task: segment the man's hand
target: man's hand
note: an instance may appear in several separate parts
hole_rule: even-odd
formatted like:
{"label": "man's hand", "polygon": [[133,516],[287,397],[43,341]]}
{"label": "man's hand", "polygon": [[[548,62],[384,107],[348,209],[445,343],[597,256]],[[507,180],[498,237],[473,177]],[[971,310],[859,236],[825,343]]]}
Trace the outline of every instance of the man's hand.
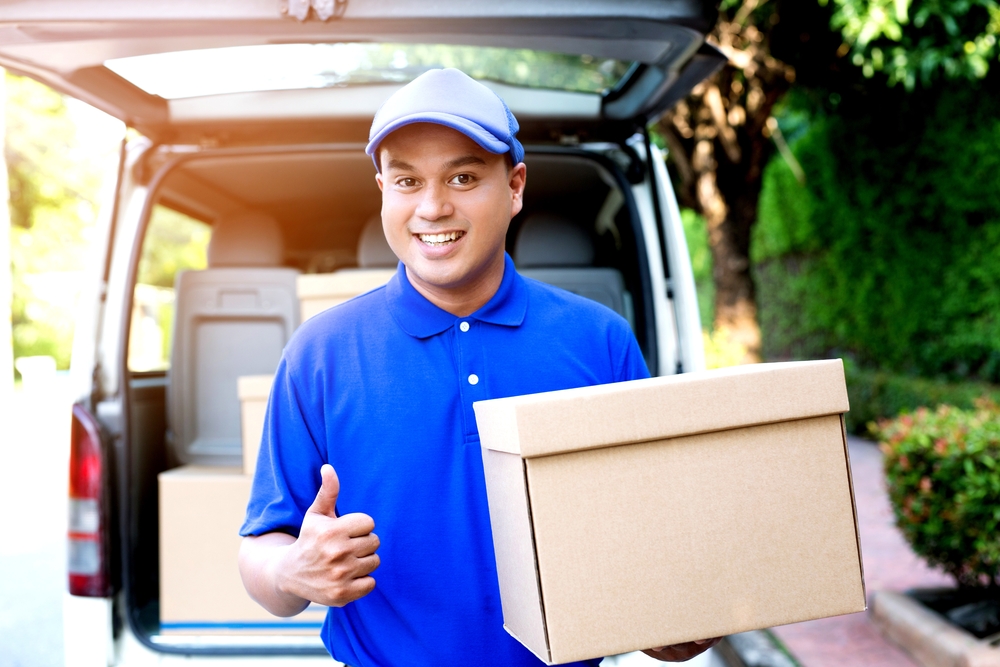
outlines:
{"label": "man's hand", "polygon": [[375,588],[375,579],[370,576],[380,563],[376,550],[380,539],[373,533],[374,521],[370,516],[358,513],[338,517],[335,510],[339,489],[339,480],[332,466],[324,465],[321,470],[322,484],[315,499],[303,518],[298,539],[282,533],[270,533],[257,537],[245,538],[240,551],[240,569],[244,584],[251,596],[274,615],[288,616],[300,613],[310,601],[329,606],[341,607],[370,593]]}
{"label": "man's hand", "polygon": [[702,653],[717,644],[721,639],[721,637],[704,640],[697,640],[690,642],[663,647],[656,648],[642,651],[647,655],[658,660],[668,662],[682,662],[690,659]]}

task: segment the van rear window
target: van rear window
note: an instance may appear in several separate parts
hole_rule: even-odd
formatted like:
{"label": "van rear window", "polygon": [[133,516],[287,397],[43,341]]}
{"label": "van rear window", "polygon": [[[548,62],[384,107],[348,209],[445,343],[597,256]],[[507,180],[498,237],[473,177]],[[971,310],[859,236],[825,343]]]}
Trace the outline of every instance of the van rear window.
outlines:
{"label": "van rear window", "polygon": [[600,93],[612,88],[628,71],[633,63],[614,59],[522,49],[432,44],[367,43],[269,44],[161,53],[107,60],[105,66],[148,93],[171,99],[241,92],[336,87],[384,83],[406,83],[429,69],[444,67],[458,68],[475,78],[528,87],[592,93]]}

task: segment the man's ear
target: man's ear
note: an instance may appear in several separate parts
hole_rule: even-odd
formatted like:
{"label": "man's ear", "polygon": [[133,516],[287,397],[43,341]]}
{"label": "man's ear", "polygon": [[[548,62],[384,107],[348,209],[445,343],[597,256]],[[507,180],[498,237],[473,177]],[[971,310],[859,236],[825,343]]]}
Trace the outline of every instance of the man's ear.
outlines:
{"label": "man's ear", "polygon": [[522,162],[514,166],[508,174],[508,182],[511,192],[511,217],[516,215],[521,211],[523,204],[523,194],[526,182],[526,165]]}
{"label": "man's ear", "polygon": [[381,192],[383,189],[383,178],[381,173],[377,172],[375,176],[376,181],[378,186]]}

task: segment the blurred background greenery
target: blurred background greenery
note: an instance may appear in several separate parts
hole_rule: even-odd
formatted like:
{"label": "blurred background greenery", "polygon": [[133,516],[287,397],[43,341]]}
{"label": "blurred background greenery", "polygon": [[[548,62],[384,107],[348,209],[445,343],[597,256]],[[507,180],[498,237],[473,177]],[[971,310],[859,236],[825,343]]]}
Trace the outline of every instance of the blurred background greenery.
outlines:
{"label": "blurred background greenery", "polygon": [[6,74],[6,130],[5,153],[8,170],[11,226],[10,239],[13,287],[12,326],[14,357],[45,355],[55,357],[59,368],[68,368],[80,276],[87,264],[91,232],[96,222],[102,185],[114,171],[118,142],[125,130],[119,123],[84,104],[69,100],[33,80]]}
{"label": "blurred background greenery", "polygon": [[[654,140],[667,149],[697,282],[706,349],[712,367],[752,361],[838,357],[846,359],[852,400],[851,429],[861,432],[868,421],[922,405],[945,402],[967,407],[981,394],[1000,395],[1000,72],[997,67],[1000,6],[993,0],[724,0],[713,39],[731,62],[651,128]],[[124,127],[29,80],[7,74],[6,157],[10,172],[14,356],[51,355],[66,369],[71,348],[77,279],[86,262],[89,235],[97,216],[102,186],[110,183]],[[169,289],[177,268],[203,266],[207,229],[161,211],[149,233],[160,236],[140,265],[140,284]],[[514,62],[505,54],[504,71],[514,78],[541,66],[535,61]],[[621,72],[604,72],[613,81]]]}
{"label": "blurred background greenery", "polygon": [[698,286],[709,366],[750,361],[840,357],[846,360],[851,398],[850,429],[863,433],[867,422],[922,405],[949,403],[968,408],[981,394],[1000,395],[1000,133],[1000,88],[997,68],[1000,7],[990,0],[915,2],[907,0],[727,1],[714,37],[731,62],[654,127],[655,136],[668,149],[678,197],[690,208],[683,215]]}

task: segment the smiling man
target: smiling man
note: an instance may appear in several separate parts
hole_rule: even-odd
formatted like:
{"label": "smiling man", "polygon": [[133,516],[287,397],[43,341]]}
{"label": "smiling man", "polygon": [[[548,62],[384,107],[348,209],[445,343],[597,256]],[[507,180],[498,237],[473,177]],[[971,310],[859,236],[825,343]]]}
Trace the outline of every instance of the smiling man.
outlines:
{"label": "smiling man", "polygon": [[[509,220],[521,210],[526,174],[516,120],[498,95],[456,70],[433,70],[400,89],[375,115],[367,151],[374,161],[382,194],[382,228],[401,265],[388,284],[306,321],[287,346],[272,389],[240,556],[240,571],[249,594],[275,615],[293,616],[313,601],[330,607],[321,635],[333,657],[352,666],[423,665],[527,666],[543,664],[504,631],[473,401],[648,377],[648,371],[627,322],[604,306],[518,275],[504,249]],[[715,640],[648,650],[661,660],[684,660],[707,649]]]}

